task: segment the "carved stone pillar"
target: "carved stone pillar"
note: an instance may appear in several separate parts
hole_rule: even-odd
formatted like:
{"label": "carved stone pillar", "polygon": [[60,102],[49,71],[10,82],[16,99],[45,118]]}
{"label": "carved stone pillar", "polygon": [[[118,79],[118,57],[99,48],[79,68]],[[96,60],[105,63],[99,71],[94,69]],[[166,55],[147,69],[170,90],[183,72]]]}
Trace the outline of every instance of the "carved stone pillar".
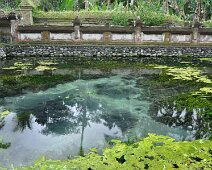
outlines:
{"label": "carved stone pillar", "polygon": [[165,43],[169,43],[171,40],[171,33],[170,32],[166,32],[162,34],[164,34],[164,41]]}
{"label": "carved stone pillar", "polygon": [[32,13],[33,7],[26,1],[22,1],[20,5],[19,4],[20,9],[16,11],[18,12],[21,17],[21,19],[19,23],[21,25],[33,25],[33,18]]}
{"label": "carved stone pillar", "polygon": [[137,17],[136,21],[135,22],[135,38],[134,36],[135,43],[141,43],[142,41],[141,32],[142,34],[142,28],[143,24],[140,18],[141,17]]}
{"label": "carved stone pillar", "polygon": [[79,17],[76,17],[73,22],[74,30],[74,36],[75,34],[74,39],[76,40],[80,40],[81,38],[80,25],[81,25]]}
{"label": "carved stone pillar", "polygon": [[18,20],[16,13],[15,12],[11,12],[8,16],[9,21],[10,19],[11,31],[11,42],[15,42],[18,41],[18,33],[17,32],[18,22],[17,18]]}
{"label": "carved stone pillar", "polygon": [[44,31],[42,32],[41,33],[42,41],[46,42],[50,41],[50,32],[48,31]]}

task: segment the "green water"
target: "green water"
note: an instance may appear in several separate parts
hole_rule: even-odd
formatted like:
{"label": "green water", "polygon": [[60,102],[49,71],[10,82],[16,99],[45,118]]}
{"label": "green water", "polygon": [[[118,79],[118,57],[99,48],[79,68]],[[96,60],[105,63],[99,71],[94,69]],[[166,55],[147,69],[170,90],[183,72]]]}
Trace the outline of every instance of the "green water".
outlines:
{"label": "green water", "polygon": [[[0,161],[1,165],[6,166],[13,164],[16,166],[30,164],[41,156],[45,156],[50,159],[65,159],[88,152],[90,148],[94,147],[98,148],[99,152],[106,146],[108,146],[111,139],[120,139],[125,141],[129,141],[137,138],[144,137],[149,133],[171,136],[177,140],[194,140],[196,137],[196,128],[185,128],[182,126],[177,126],[169,125],[160,121],[149,113],[152,105],[158,98],[162,98],[167,95],[175,95],[179,89],[169,87],[165,88],[159,93],[152,93],[150,81],[148,81],[152,75],[160,75],[161,69],[145,68],[120,68],[108,70],[80,68],[81,69],[65,68],[59,68],[57,65],[58,69],[51,71],[37,71],[27,68],[20,71],[15,71],[18,77],[24,77],[36,75],[51,77],[58,75],[65,75],[66,82],[58,79],[56,84],[51,85],[57,79],[48,80],[47,86],[39,86],[39,81],[35,83],[32,87],[28,85],[24,86],[22,91],[16,90],[18,87],[17,81],[5,91],[1,92],[8,95],[1,97],[0,104],[0,111],[9,110],[10,114],[5,117],[3,125],[0,131],[0,137],[6,142],[11,142],[10,148],[0,150]],[[1,76],[5,75],[5,70],[1,70]],[[209,131],[203,131],[203,137]],[[157,111],[156,115],[160,116],[161,112]],[[184,110],[181,117],[187,113]],[[192,117],[198,117],[195,112]],[[184,90],[186,91],[187,85],[185,84]],[[2,81],[3,85],[6,80]],[[72,81],[70,77],[74,77]],[[155,91],[159,92],[156,88]]]}

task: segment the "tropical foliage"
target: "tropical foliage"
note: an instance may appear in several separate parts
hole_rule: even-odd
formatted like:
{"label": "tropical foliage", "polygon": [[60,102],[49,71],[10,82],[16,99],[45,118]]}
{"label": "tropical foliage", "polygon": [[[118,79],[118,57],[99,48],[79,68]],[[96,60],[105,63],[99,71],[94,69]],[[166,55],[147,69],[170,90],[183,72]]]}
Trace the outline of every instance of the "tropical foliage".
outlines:
{"label": "tropical foliage", "polygon": [[[138,13],[144,13],[143,18],[145,14],[155,17],[153,16],[157,14],[160,16],[158,18],[165,16],[161,14],[171,15],[175,15],[184,20],[193,20],[195,14],[202,20],[211,20],[212,14],[212,0],[153,0],[96,0],[23,0],[21,1],[26,1],[36,6],[36,8],[45,11],[54,10],[58,11],[69,10],[80,10],[84,9],[92,11],[103,11],[107,10],[124,11],[129,10]],[[0,0],[0,7],[12,8],[16,7],[20,4],[21,0],[4,0]],[[146,13],[147,10],[150,13]]]}
{"label": "tropical foliage", "polygon": [[18,168],[18,169],[27,170],[40,169],[57,170],[64,169],[62,170],[81,169],[94,169],[92,170],[100,169],[104,170],[123,169],[164,169],[212,169],[212,141],[203,140],[199,140],[191,142],[186,141],[182,142],[177,142],[173,139],[169,137],[162,136],[158,136],[153,134],[149,134],[149,136],[138,142],[132,143],[124,143],[120,141],[116,140],[113,141],[114,145],[112,148],[107,148],[103,151],[103,155],[97,154],[97,149],[91,149],[92,152],[88,154],[83,157],[78,157],[72,160],[47,160],[43,157],[36,161],[34,165],[27,167]]}

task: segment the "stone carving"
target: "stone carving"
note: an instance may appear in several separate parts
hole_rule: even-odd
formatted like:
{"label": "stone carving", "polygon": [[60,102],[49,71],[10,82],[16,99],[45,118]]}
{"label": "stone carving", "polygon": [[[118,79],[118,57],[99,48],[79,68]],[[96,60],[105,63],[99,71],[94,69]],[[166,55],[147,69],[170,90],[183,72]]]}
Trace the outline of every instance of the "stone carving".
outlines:
{"label": "stone carving", "polygon": [[0,18],[6,17],[5,16],[5,14],[3,10],[1,8],[0,11]]}
{"label": "stone carving", "polygon": [[73,23],[74,27],[75,39],[75,40],[79,40],[80,38],[80,27],[81,23],[79,17],[78,16],[74,19]]}

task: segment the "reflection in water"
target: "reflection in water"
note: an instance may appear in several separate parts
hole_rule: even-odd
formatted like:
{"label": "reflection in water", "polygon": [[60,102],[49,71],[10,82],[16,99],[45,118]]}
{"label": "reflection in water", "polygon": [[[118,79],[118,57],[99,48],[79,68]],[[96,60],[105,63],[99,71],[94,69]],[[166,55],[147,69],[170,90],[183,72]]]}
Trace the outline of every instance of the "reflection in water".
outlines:
{"label": "reflection in water", "polygon": [[9,109],[13,112],[5,119],[6,125],[0,132],[0,136],[12,142],[12,146],[7,150],[0,153],[0,162],[7,166],[13,163],[16,165],[31,163],[40,156],[44,154],[47,158],[58,159],[62,159],[66,158],[70,155],[83,155],[90,147],[104,148],[108,137],[115,138],[120,138],[127,141],[132,136],[143,137],[149,133],[153,133],[172,136],[179,140],[184,139],[192,139],[193,137],[191,133],[180,128],[171,128],[161,123],[154,121],[147,113],[151,103],[144,99],[144,89],[136,87],[136,79],[131,76],[119,74],[108,78],[101,78],[94,80],[81,80],[59,85],[57,87],[35,93],[30,92],[22,96],[5,98],[4,107]]}

